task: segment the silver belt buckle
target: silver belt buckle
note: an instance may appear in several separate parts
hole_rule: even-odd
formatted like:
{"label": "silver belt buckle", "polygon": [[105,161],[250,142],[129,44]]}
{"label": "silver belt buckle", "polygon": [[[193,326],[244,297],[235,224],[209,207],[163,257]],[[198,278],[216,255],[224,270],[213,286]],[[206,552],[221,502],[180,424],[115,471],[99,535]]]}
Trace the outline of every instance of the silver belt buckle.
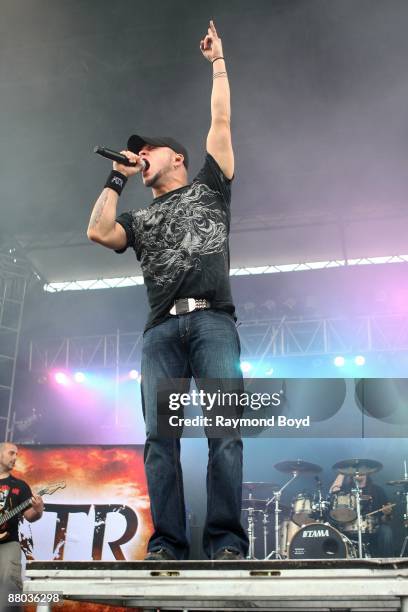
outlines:
{"label": "silver belt buckle", "polygon": [[[187,303],[187,310],[183,310],[185,311],[180,314],[186,314],[186,312],[190,313],[196,309],[196,300],[193,298],[188,298],[186,299]],[[176,300],[169,312],[172,315],[177,315],[178,313],[177,314]]]}
{"label": "silver belt buckle", "polygon": [[191,312],[195,310],[196,306],[196,300],[193,298],[188,298],[188,306],[189,312]]}

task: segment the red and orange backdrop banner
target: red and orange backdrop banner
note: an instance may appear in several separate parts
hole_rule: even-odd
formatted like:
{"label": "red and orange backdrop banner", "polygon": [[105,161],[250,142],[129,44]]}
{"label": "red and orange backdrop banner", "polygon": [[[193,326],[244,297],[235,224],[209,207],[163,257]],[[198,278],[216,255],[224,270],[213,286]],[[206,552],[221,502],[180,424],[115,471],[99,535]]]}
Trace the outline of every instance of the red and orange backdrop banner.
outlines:
{"label": "red and orange backdrop banner", "polygon": [[26,481],[34,492],[44,488],[53,483],[65,481],[66,487],[58,490],[51,496],[44,495],[45,509],[44,515],[38,522],[30,524],[24,522],[21,527],[21,540],[28,558],[40,560],[93,561],[135,560],[144,558],[148,541],[153,529],[150,512],[150,506],[143,464],[143,446],[137,446],[32,446],[19,448],[19,454],[14,475]]}

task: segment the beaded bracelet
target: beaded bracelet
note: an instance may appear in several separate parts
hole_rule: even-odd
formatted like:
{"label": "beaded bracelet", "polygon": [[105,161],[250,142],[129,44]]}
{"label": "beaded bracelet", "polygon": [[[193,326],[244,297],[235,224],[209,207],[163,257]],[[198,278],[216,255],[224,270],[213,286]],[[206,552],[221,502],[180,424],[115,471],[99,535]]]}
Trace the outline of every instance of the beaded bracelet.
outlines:
{"label": "beaded bracelet", "polygon": [[221,72],[217,72],[213,74],[213,79],[221,77],[224,75],[227,76],[227,72],[225,71],[219,71]]}

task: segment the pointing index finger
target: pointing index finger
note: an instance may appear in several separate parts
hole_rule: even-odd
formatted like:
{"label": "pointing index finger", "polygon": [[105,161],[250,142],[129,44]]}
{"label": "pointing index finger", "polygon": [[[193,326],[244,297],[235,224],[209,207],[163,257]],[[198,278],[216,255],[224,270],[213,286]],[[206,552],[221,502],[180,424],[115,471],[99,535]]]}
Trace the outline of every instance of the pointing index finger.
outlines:
{"label": "pointing index finger", "polygon": [[217,33],[214,22],[213,20],[210,20],[210,28],[212,32],[216,37],[217,35]]}

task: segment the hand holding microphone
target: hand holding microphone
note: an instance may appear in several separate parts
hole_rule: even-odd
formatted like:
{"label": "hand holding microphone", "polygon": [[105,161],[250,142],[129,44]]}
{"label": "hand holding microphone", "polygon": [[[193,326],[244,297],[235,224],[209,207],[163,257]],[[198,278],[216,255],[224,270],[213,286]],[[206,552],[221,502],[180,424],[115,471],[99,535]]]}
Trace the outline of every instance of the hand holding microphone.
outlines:
{"label": "hand holding microphone", "polygon": [[122,161],[113,161],[113,169],[123,174],[127,177],[132,176],[140,172],[144,171],[147,167],[147,162],[142,158],[133,152],[126,150],[119,152],[127,159],[129,163]]}
{"label": "hand holding microphone", "polygon": [[114,161],[113,165],[113,169],[128,177],[148,169],[150,165],[148,161],[131,151],[124,150],[119,153],[115,151],[103,147],[95,146],[94,152],[106,158]]}

